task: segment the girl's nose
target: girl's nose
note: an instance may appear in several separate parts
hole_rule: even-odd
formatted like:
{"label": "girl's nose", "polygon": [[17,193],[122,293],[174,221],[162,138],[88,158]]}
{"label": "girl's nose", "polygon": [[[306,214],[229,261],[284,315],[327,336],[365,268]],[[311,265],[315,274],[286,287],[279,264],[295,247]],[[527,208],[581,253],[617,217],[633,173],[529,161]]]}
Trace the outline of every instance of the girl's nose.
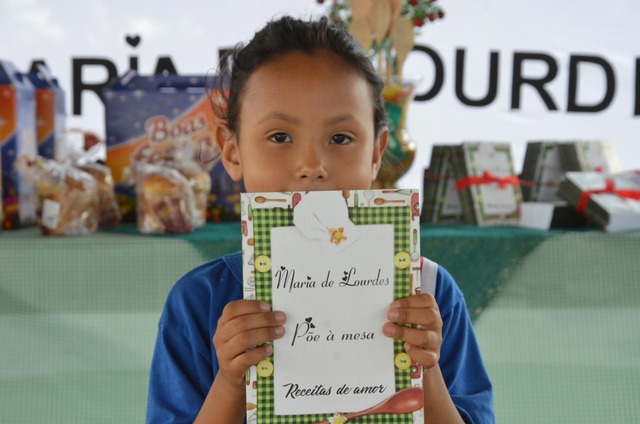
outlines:
{"label": "girl's nose", "polygon": [[305,146],[305,149],[301,149],[296,172],[296,177],[301,179],[314,180],[321,180],[326,179],[328,175],[326,169],[323,158],[322,153],[320,148],[316,146]]}

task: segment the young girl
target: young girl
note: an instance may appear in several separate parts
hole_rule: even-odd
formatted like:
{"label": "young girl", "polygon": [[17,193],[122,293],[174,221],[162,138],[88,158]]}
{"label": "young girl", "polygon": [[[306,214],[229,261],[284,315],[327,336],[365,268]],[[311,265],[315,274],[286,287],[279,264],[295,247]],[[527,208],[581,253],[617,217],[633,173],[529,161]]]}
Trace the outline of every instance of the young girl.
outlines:
{"label": "young girl", "polygon": [[[242,180],[248,192],[276,192],[322,190],[368,190],[380,167],[388,136],[381,92],[383,84],[362,49],[346,32],[323,19],[308,22],[285,17],[269,23],[244,47],[236,49],[231,58],[222,61],[221,74],[230,76],[230,89],[226,109],[217,111],[225,124],[217,129],[216,136],[225,168],[233,179]],[[272,311],[266,302],[242,299],[242,270],[240,252],[209,262],[191,271],[178,281],[170,293],[160,320],[150,379],[147,423],[242,423],[245,416],[245,375],[248,369],[272,353],[271,341],[283,337],[286,314],[282,311]],[[436,296],[419,294],[391,303],[383,330],[386,336],[402,340],[408,354],[424,368],[425,423],[493,423],[492,387],[484,367],[461,292],[445,269],[438,267]],[[415,324],[410,329],[395,323]]]}

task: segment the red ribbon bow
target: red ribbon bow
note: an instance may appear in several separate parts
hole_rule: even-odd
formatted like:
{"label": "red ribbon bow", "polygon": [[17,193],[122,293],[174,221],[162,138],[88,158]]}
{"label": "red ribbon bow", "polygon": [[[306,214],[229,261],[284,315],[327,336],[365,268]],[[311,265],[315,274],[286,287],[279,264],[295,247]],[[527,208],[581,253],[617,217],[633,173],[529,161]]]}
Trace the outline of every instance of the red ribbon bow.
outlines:
{"label": "red ribbon bow", "polygon": [[589,198],[594,194],[612,194],[616,195],[620,197],[627,198],[635,200],[640,200],[640,190],[629,189],[621,190],[616,190],[614,180],[609,179],[605,179],[605,188],[601,189],[587,190],[582,193],[580,198],[576,209],[580,214],[584,214]]}
{"label": "red ribbon bow", "polygon": [[488,171],[484,171],[481,176],[470,176],[459,179],[456,182],[456,187],[459,192],[474,185],[484,185],[488,184],[497,183],[500,189],[504,189],[508,185],[519,185],[519,179],[517,176],[501,177],[497,177],[493,175]]}

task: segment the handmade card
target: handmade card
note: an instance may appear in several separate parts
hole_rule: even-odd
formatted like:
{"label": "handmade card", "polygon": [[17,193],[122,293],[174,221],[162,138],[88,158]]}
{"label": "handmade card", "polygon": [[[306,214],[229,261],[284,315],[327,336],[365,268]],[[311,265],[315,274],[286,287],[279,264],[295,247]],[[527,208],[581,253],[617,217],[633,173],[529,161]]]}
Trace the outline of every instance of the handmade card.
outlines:
{"label": "handmade card", "polygon": [[511,147],[508,143],[490,142],[466,142],[453,147],[455,152],[453,156],[455,172],[457,180],[456,185],[459,192],[466,219],[468,223],[480,226],[511,225],[518,225],[520,218],[521,191],[518,177],[514,173],[511,151]]}
{"label": "handmade card", "polygon": [[560,143],[560,157],[565,171],[590,172],[616,173],[620,171],[620,164],[618,155],[615,146],[612,142],[604,140],[597,140],[593,141],[576,141]]}
{"label": "handmade card", "polygon": [[247,419],[249,423],[379,423],[423,423],[422,371],[404,351],[402,343],[384,336],[382,332],[388,306],[392,301],[415,293],[420,287],[419,196],[418,190],[365,190],[273,193],[250,193],[242,195],[243,271],[245,298],[262,300],[270,303],[273,309],[286,312],[285,337],[273,342],[274,354],[250,370],[247,376]]}
{"label": "handmade card", "polygon": [[424,172],[423,191],[423,201],[421,215],[421,221],[428,223],[460,223],[464,222],[464,213],[459,193],[457,189],[452,157],[454,153],[453,146],[449,145],[433,145],[432,152],[429,168]]}
{"label": "handmade card", "polygon": [[556,202],[561,200],[556,193],[559,184],[565,171],[562,164],[560,148],[560,143],[552,141],[536,141],[527,143],[524,162],[521,175],[521,188],[524,202]]}

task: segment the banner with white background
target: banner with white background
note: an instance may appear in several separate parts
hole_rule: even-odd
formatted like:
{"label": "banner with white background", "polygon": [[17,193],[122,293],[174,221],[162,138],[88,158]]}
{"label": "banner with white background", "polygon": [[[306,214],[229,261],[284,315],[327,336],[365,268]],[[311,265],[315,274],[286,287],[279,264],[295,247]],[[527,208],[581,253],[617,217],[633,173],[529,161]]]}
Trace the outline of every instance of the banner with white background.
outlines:
{"label": "banner with white background", "polygon": [[[511,143],[517,173],[521,169],[527,140],[607,139],[615,143],[623,169],[640,169],[640,29],[636,21],[640,13],[640,2],[633,0],[611,0],[607,2],[588,0],[539,1],[505,0],[438,0],[446,13],[445,19],[425,24],[417,41],[418,49],[410,54],[404,73],[421,77],[408,117],[409,132],[418,145],[416,159],[411,169],[399,182],[400,188],[421,187],[423,169],[428,166],[432,144],[468,141],[505,141]],[[113,75],[120,75],[135,66],[141,74],[152,74],[159,68],[172,67],[179,75],[210,74],[216,67],[219,50],[247,40],[269,19],[286,14],[302,17],[321,15],[328,7],[313,0],[184,0],[180,2],[141,0],[0,0],[0,59],[8,60],[21,70],[27,71],[35,60],[43,60],[66,92],[67,127],[92,131],[104,137],[104,108],[95,91]]]}

